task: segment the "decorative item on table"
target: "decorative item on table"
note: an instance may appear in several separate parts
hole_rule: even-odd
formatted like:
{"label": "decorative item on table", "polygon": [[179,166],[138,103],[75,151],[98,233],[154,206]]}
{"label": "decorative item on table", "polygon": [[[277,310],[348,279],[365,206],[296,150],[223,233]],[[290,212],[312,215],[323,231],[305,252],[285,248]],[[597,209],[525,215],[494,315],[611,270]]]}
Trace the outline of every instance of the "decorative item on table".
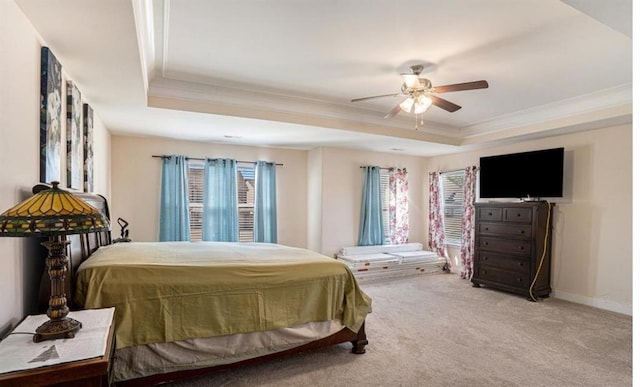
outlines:
{"label": "decorative item on table", "polygon": [[67,235],[101,231],[109,229],[109,222],[98,210],[70,192],[58,188],[59,182],[54,181],[51,188],[39,192],[31,197],[0,214],[0,237],[35,237],[40,236],[49,237],[48,241],[41,244],[48,249],[47,266],[51,282],[51,295],[47,312],[49,320],[36,329],[36,333],[33,338],[34,342],[63,338],[73,338],[82,326],[81,322],[67,317],[69,310],[64,289],[64,281],[69,262],[66,252],[67,246],[70,242],[66,239]]}
{"label": "decorative item on table", "polygon": [[115,243],[127,242],[131,242],[131,240],[129,237],[129,231],[127,227],[129,223],[125,220],[123,218],[119,217],[117,221],[121,228],[121,236],[113,241]]}

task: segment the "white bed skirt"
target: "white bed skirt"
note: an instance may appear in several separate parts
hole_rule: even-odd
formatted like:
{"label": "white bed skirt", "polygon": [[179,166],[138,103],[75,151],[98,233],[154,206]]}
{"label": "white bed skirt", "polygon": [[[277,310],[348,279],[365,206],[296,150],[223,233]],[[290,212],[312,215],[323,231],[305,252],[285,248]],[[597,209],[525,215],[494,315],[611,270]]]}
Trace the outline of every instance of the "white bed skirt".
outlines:
{"label": "white bed skirt", "polygon": [[269,354],[279,352],[324,338],[338,332],[344,328],[339,319],[330,321],[314,322],[275,330],[207,338],[191,339],[166,343],[159,343],[127,347],[117,350],[114,363],[114,378],[115,382],[158,374],[209,367],[233,363]]}

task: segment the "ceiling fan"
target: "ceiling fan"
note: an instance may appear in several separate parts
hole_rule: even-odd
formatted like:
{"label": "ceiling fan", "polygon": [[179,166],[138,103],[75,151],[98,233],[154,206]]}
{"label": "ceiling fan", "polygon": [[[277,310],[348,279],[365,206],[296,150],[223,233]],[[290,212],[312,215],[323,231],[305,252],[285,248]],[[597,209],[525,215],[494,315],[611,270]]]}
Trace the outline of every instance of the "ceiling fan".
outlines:
{"label": "ceiling fan", "polygon": [[384,119],[393,117],[401,111],[418,115],[424,113],[432,104],[449,112],[454,112],[460,109],[461,106],[439,97],[435,94],[459,91],[488,88],[488,83],[484,80],[454,84],[434,87],[429,79],[419,77],[424,67],[421,65],[414,65],[410,67],[412,73],[408,74],[401,74],[404,80],[399,93],[395,93],[352,99],[351,102],[357,102],[376,98],[387,97],[407,97],[395,106],[385,115]]}

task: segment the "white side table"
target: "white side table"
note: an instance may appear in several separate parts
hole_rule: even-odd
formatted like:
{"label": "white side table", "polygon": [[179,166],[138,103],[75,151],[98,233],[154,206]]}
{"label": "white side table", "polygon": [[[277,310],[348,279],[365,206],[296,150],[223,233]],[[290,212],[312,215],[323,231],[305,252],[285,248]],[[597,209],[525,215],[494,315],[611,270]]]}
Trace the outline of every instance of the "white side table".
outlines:
{"label": "white side table", "polygon": [[58,339],[34,343],[32,339],[36,327],[49,318],[45,315],[29,316],[18,325],[0,344],[0,385],[5,386],[109,386],[112,360],[115,347],[114,322],[114,308],[99,309],[70,312],[69,316],[81,322],[83,326],[73,339]]}

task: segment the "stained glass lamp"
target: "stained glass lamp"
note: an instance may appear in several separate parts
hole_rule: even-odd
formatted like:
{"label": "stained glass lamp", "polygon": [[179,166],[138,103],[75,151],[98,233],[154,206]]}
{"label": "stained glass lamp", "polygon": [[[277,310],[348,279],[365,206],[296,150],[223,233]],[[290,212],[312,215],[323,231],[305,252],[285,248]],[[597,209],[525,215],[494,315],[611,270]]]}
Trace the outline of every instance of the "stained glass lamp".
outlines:
{"label": "stained glass lamp", "polygon": [[48,249],[47,267],[51,282],[51,293],[47,314],[49,320],[37,328],[33,340],[37,342],[62,338],[73,338],[82,326],[81,322],[67,317],[69,310],[64,289],[64,281],[69,261],[66,254],[67,246],[70,242],[66,239],[65,235],[103,231],[109,229],[109,222],[100,211],[72,193],[58,188],[59,182],[52,182],[52,187],[37,193],[31,197],[9,209],[0,215],[0,237],[20,237],[41,236],[50,238],[41,244]]}

